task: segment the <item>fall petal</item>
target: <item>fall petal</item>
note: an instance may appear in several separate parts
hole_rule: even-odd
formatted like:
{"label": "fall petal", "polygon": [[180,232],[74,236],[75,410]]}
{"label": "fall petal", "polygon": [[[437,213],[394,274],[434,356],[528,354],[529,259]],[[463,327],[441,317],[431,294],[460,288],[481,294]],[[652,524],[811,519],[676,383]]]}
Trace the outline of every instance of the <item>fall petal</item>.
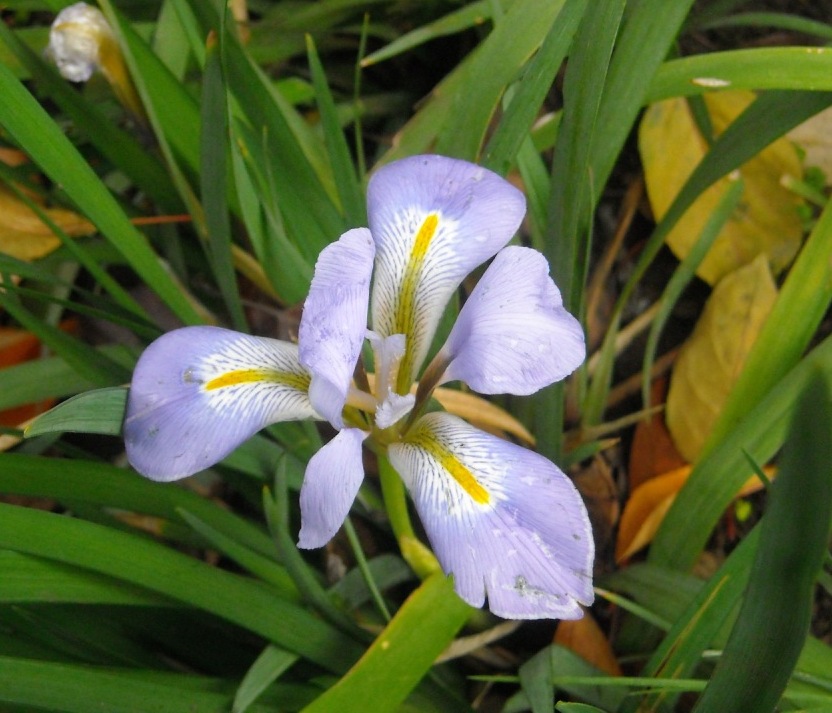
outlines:
{"label": "fall petal", "polygon": [[137,363],[130,388],[123,430],[128,460],[137,471],[155,480],[168,481],[188,476],[220,461],[261,428],[275,422],[317,417],[307,394],[309,375],[299,363],[296,347],[290,343],[247,335],[215,327],[187,327],[163,335],[147,348]]}
{"label": "fall petal", "polygon": [[350,428],[341,431],[309,460],[300,494],[302,525],[299,535],[298,547],[308,549],[322,547],[334,536],[343,523],[358,492],[364,476],[361,448],[367,434],[360,429]]}
{"label": "fall petal", "polygon": [[512,619],[556,618],[571,619],[582,617],[581,604],[588,605],[593,601],[592,576],[594,545],[586,508],[573,484],[555,465],[538,454],[485,433],[447,413],[431,413],[420,419],[402,442],[390,445],[389,459],[407,485],[443,571],[454,576],[455,589],[462,599],[474,606],[482,606],[487,596],[489,609],[499,616]]}
{"label": "fall petal", "polygon": [[518,228],[525,212],[525,200],[521,192],[495,173],[465,161],[432,155],[423,155],[400,160],[383,167],[374,174],[368,186],[368,213],[370,229],[377,251],[372,307],[372,328],[383,337],[398,333],[406,336],[406,353],[403,359],[397,387],[398,393],[406,393],[424,359],[442,312],[451,294],[471,270],[492,256],[509,241]]}
{"label": "fall petal", "polygon": [[348,231],[340,239],[323,250],[319,256],[299,327],[299,361],[311,372],[310,398],[316,410],[337,428],[343,427],[342,412],[366,331],[370,280],[375,249],[369,231],[363,228]]}
{"label": "fall petal", "polygon": [[510,246],[499,252],[465,303],[442,351],[442,355],[449,363],[442,382],[461,380],[480,393],[527,395],[564,378],[577,368],[585,358],[584,334],[580,324],[563,306],[560,293],[548,273],[548,263],[542,254],[529,248]]}

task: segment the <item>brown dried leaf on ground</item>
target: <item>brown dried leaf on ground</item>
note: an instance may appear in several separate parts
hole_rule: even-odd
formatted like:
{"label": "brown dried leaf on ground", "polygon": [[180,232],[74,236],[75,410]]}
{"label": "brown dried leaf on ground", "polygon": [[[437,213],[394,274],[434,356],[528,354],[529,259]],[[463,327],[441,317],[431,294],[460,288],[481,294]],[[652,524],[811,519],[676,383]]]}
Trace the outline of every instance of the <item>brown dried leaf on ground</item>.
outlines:
{"label": "brown dried leaf on ground", "polygon": [[581,619],[572,621],[561,621],[556,631],[554,642],[571,650],[585,660],[601,670],[613,676],[621,676],[622,672],[616,659],[609,641],[588,610]]}
{"label": "brown dried leaf on ground", "polygon": [[[634,490],[624,507],[618,531],[615,553],[616,562],[620,563],[627,560],[651,542],[677,495],[686,482],[692,470],[691,466],[685,465],[651,479]],[[764,485],[756,475],[751,475],[736,495],[743,497],[761,489]],[[775,473],[773,468],[768,467],[763,469],[769,479],[773,478]]]}
{"label": "brown dried leaf on ground", "polygon": [[677,448],[688,462],[695,462],[718,416],[777,297],[777,291],[764,254],[757,259],[723,278],[713,291],[691,336],[681,349],[672,375],[666,410],[666,422]]}
{"label": "brown dried leaf on ground", "polygon": [[[797,209],[801,200],[781,185],[782,176],[802,178],[802,170],[797,151],[791,142],[781,137],[740,168],[745,187],[741,203],[726,224],[697,271],[698,276],[713,285],[724,275],[751,261],[759,254],[767,255],[773,270],[778,273],[791,261],[799,246],[802,234],[801,222]],[[709,150],[708,142],[699,130],[688,102],[684,97],[658,103],[648,108],[639,128],[639,144],[648,195],[656,220],[663,217],[691,173]],[[707,189],[688,210],[668,236],[667,243],[680,259],[687,255],[727,189],[730,178],[725,177]],[[718,136],[755,98],[750,92],[731,91],[703,95],[715,136]]]}
{"label": "brown dried leaf on ground", "polygon": [[[632,442],[627,476],[630,492],[651,478],[685,465],[686,461],[678,451],[666,426],[664,412],[658,412],[637,424]],[[651,405],[655,406],[665,403],[668,386],[668,380],[666,376],[654,380],[651,387]]]}

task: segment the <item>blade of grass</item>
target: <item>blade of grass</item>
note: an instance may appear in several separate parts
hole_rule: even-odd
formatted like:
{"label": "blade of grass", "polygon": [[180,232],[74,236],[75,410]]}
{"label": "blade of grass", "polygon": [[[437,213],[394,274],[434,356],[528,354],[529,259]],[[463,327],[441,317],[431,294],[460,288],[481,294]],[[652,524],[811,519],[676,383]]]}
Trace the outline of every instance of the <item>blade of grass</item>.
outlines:
{"label": "blade of grass", "polygon": [[326,76],[311,35],[306,35],[308,60],[315,90],[316,103],[320,112],[325,143],[341,205],[341,209],[345,220],[345,227],[365,225],[367,221],[363,192],[354,168],[354,164],[339,119],[334,100],[328,86]]}
{"label": "blade of grass", "polygon": [[14,603],[37,602],[50,603],[111,604],[138,606],[174,606],[172,601],[117,580],[59,563],[11,551],[0,551],[0,603]]}
{"label": "blade of grass", "polygon": [[[564,85],[564,110],[554,154],[545,235],[558,235],[558,240],[543,245],[555,281],[562,293],[565,306],[580,315],[582,311],[582,295],[591,241],[586,211],[591,211],[597,189],[589,163],[598,114],[603,96],[609,64],[625,5],[622,0],[607,0],[603,3],[593,5],[592,11],[584,14],[574,41]],[[532,427],[540,453],[556,461],[561,459],[564,416],[564,385],[559,384],[535,394]]]}
{"label": "blade of grass", "polygon": [[566,2],[545,38],[538,52],[527,65],[520,80],[516,84],[510,101],[483,154],[483,165],[505,176],[514,161],[547,94],[550,90],[571,43],[587,5],[585,0]]}
{"label": "blade of grass", "polygon": [[[0,409],[5,409],[49,399],[70,396],[95,387],[95,382],[89,380],[80,375],[60,357],[47,357],[36,360],[0,369],[4,388],[0,389]],[[131,369],[138,355],[122,345],[93,350],[97,360],[99,351],[122,364],[127,369]]]}
{"label": "blade of grass", "polygon": [[404,34],[383,47],[366,56],[361,62],[361,66],[366,68],[397,56],[435,39],[457,33],[469,28],[479,26],[488,21],[491,17],[492,4],[490,0],[477,0]]}
{"label": "blade of grass", "polygon": [[[749,355],[742,372],[725,405],[704,448],[704,459],[735,434],[743,419],[749,419],[765,396],[781,385],[808,345],[832,299],[832,268],[829,257],[832,252],[832,202],[824,211],[790,271],[768,318]],[[708,534],[733,496],[722,492],[718,498],[712,491],[708,502],[700,509],[690,510],[691,503],[710,487],[705,481],[716,476],[696,467],[669,511],[654,541],[655,556],[651,550],[652,561],[682,568],[691,562],[705,542]],[[759,462],[765,463],[766,458],[755,458]],[[672,548],[672,561],[668,556]]]}
{"label": "blade of grass", "polygon": [[787,90],[832,91],[832,48],[814,47],[777,47],[734,50],[696,55],[667,62],[657,71],[646,97],[646,103],[653,103],[667,98],[697,94],[716,89]]}
{"label": "blade of grass", "polygon": [[703,30],[730,27],[758,27],[775,28],[817,37],[832,42],[832,26],[826,23],[793,14],[781,12],[742,12],[730,16],[712,19],[701,23],[695,21],[693,26]]}
{"label": "blade of grass", "polygon": [[725,713],[774,710],[783,692],[806,639],[812,614],[814,583],[826,554],[832,513],[832,441],[827,437],[832,424],[832,404],[827,376],[813,370],[799,396],[782,457],[777,480],[771,488],[766,512],[759,526],[760,538],[742,607],[721,658],[693,712],[718,710]]}
{"label": "blade of grass", "polygon": [[[147,713],[150,704],[155,713],[191,713],[196,710],[212,713],[221,713],[228,710],[231,694],[216,689],[221,688],[214,682],[212,689],[202,690],[191,685],[177,686],[177,678],[169,677],[164,682],[148,680],[117,670],[109,670],[80,665],[27,660],[2,656],[0,660],[0,699],[6,703],[68,713],[89,713],[91,706],[114,713]],[[264,713],[272,708],[263,706],[255,706],[248,711]]]}
{"label": "blade of grass", "polygon": [[6,312],[22,326],[34,334],[46,345],[62,358],[83,378],[99,386],[109,386],[126,382],[129,378],[129,372],[118,363],[110,359],[90,346],[57,327],[51,325],[40,319],[23,306],[16,294],[11,291],[0,291],[0,303]]}
{"label": "blade of grass", "polygon": [[541,3],[536,0],[519,0],[513,4],[499,24],[486,39],[435,87],[429,100],[397,135],[394,145],[383,155],[382,162],[387,162],[410,155],[433,151],[468,159],[476,158],[489,123],[506,86],[514,80],[522,67],[538,48],[567,0]]}
{"label": "blade of grass", "polygon": [[334,673],[343,673],[363,651],[357,643],[301,608],[281,598],[257,583],[188,557],[152,541],[91,523],[50,513],[0,503],[0,547],[48,558],[94,571],[143,587],[209,612],[245,628],[288,650],[296,653]]}
{"label": "blade of grass", "polygon": [[227,162],[229,137],[226,88],[221,61],[221,51],[216,42],[222,43],[225,34],[221,32],[216,40],[208,44],[202,86],[200,153],[200,195],[204,213],[208,252],[215,279],[234,327],[240,331],[247,331],[247,326],[241,303],[233,264],[231,228],[229,218]]}
{"label": "blade of grass", "polygon": [[30,455],[7,453],[0,458],[0,492],[30,497],[50,498],[63,503],[87,503],[106,508],[117,508],[130,512],[142,513],[184,524],[180,510],[189,512],[242,545],[266,557],[274,558],[274,548],[269,538],[263,530],[215,503],[179,486],[161,486],[126,470],[108,464],[82,460],[57,460]]}
{"label": "blade of grass", "polygon": [[0,27],[0,38],[28,70],[37,84],[72,120],[74,129],[92,143],[99,151],[128,176],[159,205],[174,213],[181,213],[182,205],[175,197],[175,191],[167,174],[153,154],[142,147],[134,137],[118,128],[114,123],[78,92],[36,53],[18,39],[17,35],[3,23]]}
{"label": "blade of grass", "polygon": [[240,684],[235,695],[232,708],[232,713],[245,713],[250,710],[254,701],[288,669],[297,661],[298,657],[274,646],[268,645],[251,666]]}
{"label": "blade of grass", "polygon": [[445,123],[439,126],[436,141],[436,153],[472,160],[479,155],[490,122],[505,89],[538,48],[568,0],[554,0],[545,3],[517,0],[508,10],[489,36],[472,56],[472,61],[455,71],[466,73],[465,79],[450,98],[449,112],[445,118]]}
{"label": "blade of grass", "polygon": [[737,168],[787,131],[832,103],[832,93],[800,92],[771,92],[760,97],[718,137],[707,154],[692,173],[646,244],[613,310],[608,331],[600,350],[600,358],[584,402],[584,419],[589,425],[599,422],[603,413],[610,384],[615,353],[615,343],[623,311],[640,280],[664,244],[665,238],[700,193],[717,180]]}
{"label": "blade of grass", "polygon": [[156,292],[180,319],[187,323],[196,323],[200,321],[197,313],[165,270],[143,236],[130,222],[109,192],[54,122],[14,77],[4,65],[0,65],[0,94],[5,98],[0,104],[0,123],[53,181],[58,184],[124,257],[141,278]]}
{"label": "blade of grass", "polygon": [[78,394],[38,417],[24,431],[26,437],[35,437],[49,433],[70,432],[93,433],[116,436],[120,434],[128,392],[126,387],[109,387]]}
{"label": "blade of grass", "polygon": [[471,608],[459,599],[453,591],[452,583],[443,573],[438,572],[429,577],[406,601],[365,654],[345,676],[312,703],[304,709],[304,713],[328,712],[336,710],[342,713],[364,713],[368,701],[372,700],[374,712],[396,711],[427,672],[436,658],[450,642],[471,614]]}

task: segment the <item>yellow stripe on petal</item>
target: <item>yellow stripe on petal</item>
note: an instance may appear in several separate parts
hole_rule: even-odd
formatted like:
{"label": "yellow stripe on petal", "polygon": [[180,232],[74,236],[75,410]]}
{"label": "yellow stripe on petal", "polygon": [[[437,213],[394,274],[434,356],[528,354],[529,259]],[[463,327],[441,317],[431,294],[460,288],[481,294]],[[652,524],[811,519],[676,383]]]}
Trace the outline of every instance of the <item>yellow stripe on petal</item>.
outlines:
{"label": "yellow stripe on petal", "polygon": [[407,439],[408,444],[421,448],[434,458],[437,462],[464,490],[476,503],[483,505],[489,504],[491,500],[491,495],[468,468],[452,453],[429,432],[425,430],[420,430]]}
{"label": "yellow stripe on petal", "polygon": [[204,391],[209,391],[244,384],[263,382],[274,383],[302,391],[308,391],[310,380],[308,375],[289,372],[282,372],[259,369],[240,369],[224,373],[206,382],[203,386]]}
{"label": "yellow stripe on petal", "polygon": [[406,265],[396,308],[394,333],[406,335],[406,351],[400,366],[397,390],[401,395],[408,392],[412,376],[414,355],[416,320],[416,294],[421,279],[424,262],[432,241],[437,233],[440,217],[435,213],[430,213],[424,220],[417,233],[410,256]]}

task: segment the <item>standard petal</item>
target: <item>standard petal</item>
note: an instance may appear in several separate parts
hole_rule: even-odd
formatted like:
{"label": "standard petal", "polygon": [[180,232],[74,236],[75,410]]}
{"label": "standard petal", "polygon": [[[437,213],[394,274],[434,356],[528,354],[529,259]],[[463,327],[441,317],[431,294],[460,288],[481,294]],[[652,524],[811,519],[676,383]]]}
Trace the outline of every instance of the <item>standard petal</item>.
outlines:
{"label": "standard petal", "polygon": [[571,481],[555,465],[536,453],[484,433],[448,413],[430,413],[419,420],[403,442],[389,446],[389,458],[409,489],[435,552],[445,572],[454,576],[455,591],[472,606],[482,606],[487,595],[489,609],[499,616],[512,619],[556,618],[573,619],[582,616],[581,604],[588,605],[593,601],[592,574],[594,544],[586,508]]}
{"label": "standard petal", "polygon": [[465,303],[439,357],[449,361],[442,382],[461,380],[479,393],[528,395],[567,376],[584,361],[586,352],[584,334],[580,324],[563,306],[560,293],[549,275],[548,263],[542,254],[529,248],[510,246],[499,252]]}
{"label": "standard petal", "polygon": [[123,430],[128,460],[137,471],[155,480],[168,481],[191,475],[219,461],[264,426],[281,421],[317,417],[307,394],[309,375],[299,364],[296,345],[272,339],[254,337],[215,327],[186,327],[164,335],[151,344],[141,356],[135,369],[129,393]]}
{"label": "standard petal", "polygon": [[338,429],[343,427],[342,412],[366,331],[370,281],[375,250],[369,230],[362,228],[348,231],[340,239],[323,250],[319,256],[299,327],[299,348],[300,362],[312,373],[312,382],[309,390],[310,398],[316,410]]}
{"label": "standard petal", "polygon": [[398,333],[406,335],[407,343],[397,386],[399,394],[408,391],[427,352],[439,318],[451,294],[471,270],[492,256],[509,241],[519,226],[525,212],[525,200],[521,192],[495,173],[465,161],[432,155],[423,155],[400,160],[383,167],[374,174],[368,186],[368,212],[370,229],[377,248],[376,269],[372,306],[373,329],[383,337]]}
{"label": "standard petal", "polygon": [[322,547],[334,536],[343,523],[356,496],[364,476],[362,457],[362,443],[368,434],[359,429],[349,428],[339,432],[336,437],[322,448],[310,459],[305,474],[300,494],[302,525],[299,535],[298,547],[308,549]]}

